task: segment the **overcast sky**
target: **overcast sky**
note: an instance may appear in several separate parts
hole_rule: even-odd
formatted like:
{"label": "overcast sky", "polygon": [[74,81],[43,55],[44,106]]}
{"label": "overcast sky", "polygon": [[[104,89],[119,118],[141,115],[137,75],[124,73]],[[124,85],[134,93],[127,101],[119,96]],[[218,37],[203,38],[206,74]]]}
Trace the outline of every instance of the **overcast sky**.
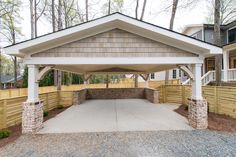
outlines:
{"label": "overcast sky", "polygon": [[[205,23],[206,21],[206,17],[208,13],[206,0],[196,0],[199,1],[199,2],[190,8],[186,9],[181,9],[177,11],[177,13],[174,25],[174,30],[177,31],[181,32],[182,28],[187,25],[190,24],[198,24]],[[168,28],[169,24],[170,14],[170,12],[162,12],[162,10],[171,4],[165,0],[147,0],[147,5],[144,20],[145,21],[164,27]],[[21,24],[22,30],[22,32],[24,35],[21,40],[29,39],[30,37],[30,23],[29,4],[28,0],[24,0],[23,9],[22,7],[21,14],[23,20]],[[51,25],[43,18],[42,17],[38,23],[38,35],[40,35],[51,32]],[[126,11],[124,12],[130,16],[134,16],[134,14],[135,0],[124,0],[125,2],[124,7]],[[93,10],[95,6],[99,11],[98,7],[99,8],[104,4],[105,0],[90,0],[90,2],[94,4],[96,3],[96,5],[93,5]],[[84,7],[84,1],[86,0],[80,0],[80,5],[83,10]],[[98,13],[97,16],[101,16]],[[141,2],[140,3],[142,4],[142,0],[140,0]],[[187,0],[183,0],[181,1],[185,1]]]}

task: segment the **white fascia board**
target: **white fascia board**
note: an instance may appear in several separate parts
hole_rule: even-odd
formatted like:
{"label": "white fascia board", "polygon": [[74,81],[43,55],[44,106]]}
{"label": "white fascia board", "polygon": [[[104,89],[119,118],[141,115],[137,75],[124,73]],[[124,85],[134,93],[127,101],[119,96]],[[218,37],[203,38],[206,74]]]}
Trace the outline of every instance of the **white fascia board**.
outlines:
{"label": "white fascia board", "polygon": [[108,16],[76,26],[50,34],[27,41],[8,47],[4,48],[4,50],[6,54],[13,55],[20,55],[22,49],[29,48],[27,47],[32,47],[39,44],[45,43],[49,41],[61,38],[65,36],[68,36],[75,33],[103,24],[110,22],[114,22],[119,20],[124,22],[125,23],[137,26],[138,27],[142,28],[167,37],[187,43],[196,47],[202,48],[207,50],[211,54],[222,54],[222,48],[217,47],[191,38],[177,33],[172,32],[168,30],[143,22],[137,20],[124,15],[118,14],[115,14]]}
{"label": "white fascia board", "polygon": [[129,17],[118,14],[119,16],[119,20],[121,20],[124,22],[126,22],[132,24],[136,26],[143,27],[141,28],[146,29],[162,35],[165,36],[181,41],[197,47],[209,50],[209,53],[212,54],[222,54],[223,52],[222,48],[216,46],[191,38],[184,35],[179,34],[159,27],[157,27],[153,25],[143,22],[130,18]]}
{"label": "white fascia board", "polygon": [[119,64],[120,65],[126,65],[145,64],[152,64],[156,65],[163,64],[190,64],[203,63],[203,60],[198,57],[139,57],[141,58],[135,57],[129,57],[125,58],[117,57],[98,57],[94,58],[78,57],[32,57],[34,58],[29,58],[24,60],[24,63],[29,65],[30,64],[55,65],[53,64],[68,65],[115,65]]}

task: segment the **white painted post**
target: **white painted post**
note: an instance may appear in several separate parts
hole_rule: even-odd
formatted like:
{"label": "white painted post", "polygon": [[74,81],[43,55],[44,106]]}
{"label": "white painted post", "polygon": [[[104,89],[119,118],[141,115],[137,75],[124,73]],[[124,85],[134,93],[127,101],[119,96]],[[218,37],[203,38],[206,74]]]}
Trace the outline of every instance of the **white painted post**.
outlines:
{"label": "white painted post", "polygon": [[37,76],[39,72],[39,68],[35,65],[28,65],[28,97],[27,102],[38,102],[39,100],[38,89],[39,85],[37,81]]}
{"label": "white painted post", "polygon": [[202,91],[201,76],[201,68],[202,64],[196,64],[193,66],[193,70],[194,78],[192,82],[192,99],[198,100],[202,100],[203,99],[202,96]]}
{"label": "white painted post", "polygon": [[224,69],[223,73],[224,77],[223,81],[226,82],[228,81],[228,76],[229,62],[229,51],[224,51],[223,54],[223,63]]}

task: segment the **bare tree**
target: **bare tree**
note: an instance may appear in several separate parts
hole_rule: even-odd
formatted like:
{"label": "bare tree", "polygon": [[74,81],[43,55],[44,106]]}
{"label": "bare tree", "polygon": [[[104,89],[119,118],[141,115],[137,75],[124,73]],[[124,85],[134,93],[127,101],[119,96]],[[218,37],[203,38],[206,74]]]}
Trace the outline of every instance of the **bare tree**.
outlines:
{"label": "bare tree", "polygon": [[[220,6],[220,23],[222,24],[226,24],[236,19],[236,0],[220,0],[221,5]],[[213,0],[208,0],[209,2],[209,9],[208,9],[209,11],[207,16],[206,19],[208,23],[214,23],[214,15],[215,5],[215,1]]]}
{"label": "bare tree", "polygon": [[[214,18],[214,44],[219,45],[217,46],[221,46],[221,37],[220,20],[220,15],[221,1],[219,0],[215,0]],[[215,62],[216,78],[216,86],[220,86],[221,84],[221,79],[222,63],[222,55],[220,54],[215,56]]]}
{"label": "bare tree", "polygon": [[146,4],[147,0],[144,0],[141,14],[140,20],[142,21],[143,20],[146,7]]}
{"label": "bare tree", "polygon": [[[171,30],[173,30],[174,22],[175,17],[178,5],[178,0],[173,0],[172,8],[170,21],[169,28]],[[169,76],[169,70],[166,70],[165,73],[165,84],[168,84]]]}
{"label": "bare tree", "polygon": [[52,0],[51,8],[52,10],[52,29],[54,33],[56,29],[55,18],[55,0]]}
{"label": "bare tree", "polygon": [[[1,18],[1,32],[0,32],[11,44],[15,44],[17,36],[21,36],[22,35],[19,27],[17,27],[18,22],[19,23],[18,19],[21,19],[19,12],[21,4],[21,2],[19,1],[11,1],[12,3],[16,3],[15,4],[12,10],[9,13],[6,9],[7,14],[4,14]],[[12,57],[12,58],[14,65],[14,87],[17,87],[17,74],[18,70],[17,65],[17,58],[16,56]]]}
{"label": "bare tree", "polygon": [[63,0],[58,0],[58,30],[60,30],[64,27],[61,26],[63,26],[62,21],[62,2],[61,1]]}
{"label": "bare tree", "polygon": [[85,14],[86,18],[86,21],[88,21],[88,6],[89,8],[88,4],[88,0],[85,0],[85,6],[86,14],[85,12],[86,16]]}
{"label": "bare tree", "polygon": [[135,18],[138,19],[138,12],[139,4],[139,0],[136,0],[135,15]]}
{"label": "bare tree", "polygon": [[108,15],[111,14],[111,0],[108,0]]}
{"label": "bare tree", "polygon": [[31,38],[34,38],[35,37],[34,32],[35,32],[34,27],[35,29],[34,23],[35,25],[34,18],[34,0],[29,0],[30,4],[30,16],[31,30]]}

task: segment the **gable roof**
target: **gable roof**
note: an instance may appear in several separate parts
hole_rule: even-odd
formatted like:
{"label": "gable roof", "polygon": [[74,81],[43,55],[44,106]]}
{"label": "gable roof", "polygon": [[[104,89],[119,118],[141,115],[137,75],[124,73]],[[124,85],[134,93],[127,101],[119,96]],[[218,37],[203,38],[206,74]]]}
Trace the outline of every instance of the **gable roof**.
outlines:
{"label": "gable roof", "polygon": [[188,36],[165,28],[148,23],[120,13],[113,13],[113,14],[102,17],[83,23],[74,26],[58,31],[51,33],[32,39],[28,40],[12,45],[4,47],[6,54],[22,57],[26,56],[28,53],[37,52],[52,48],[81,39],[116,28],[122,29],[132,33],[140,35],[153,40],[167,44],[171,46],[185,50],[191,52],[203,55],[211,55],[223,53],[221,47],[211,44],[205,42]]}

